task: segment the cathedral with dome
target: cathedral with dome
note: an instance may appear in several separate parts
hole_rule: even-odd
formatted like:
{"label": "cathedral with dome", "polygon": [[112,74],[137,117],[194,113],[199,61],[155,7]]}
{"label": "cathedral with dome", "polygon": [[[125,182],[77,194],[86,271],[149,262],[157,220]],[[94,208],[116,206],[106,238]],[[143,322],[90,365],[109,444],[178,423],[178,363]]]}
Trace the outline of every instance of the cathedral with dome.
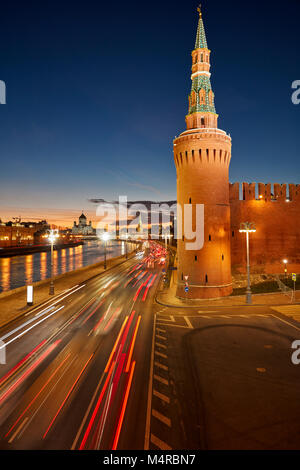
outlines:
{"label": "cathedral with dome", "polygon": [[83,212],[79,218],[79,221],[77,225],[75,220],[72,229],[72,234],[77,235],[88,236],[92,236],[96,234],[96,230],[92,227],[92,223],[93,222],[89,221],[89,224],[87,224],[87,219]]}

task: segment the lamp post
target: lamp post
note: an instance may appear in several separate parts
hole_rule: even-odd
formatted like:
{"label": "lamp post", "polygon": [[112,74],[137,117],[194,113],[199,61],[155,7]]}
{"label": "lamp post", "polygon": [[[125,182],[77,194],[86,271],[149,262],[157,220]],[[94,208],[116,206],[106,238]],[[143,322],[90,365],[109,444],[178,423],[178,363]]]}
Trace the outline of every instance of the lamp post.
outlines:
{"label": "lamp post", "polygon": [[49,234],[48,237],[49,242],[50,240],[51,248],[51,278],[50,282],[49,295],[54,295],[54,291],[53,272],[53,249],[54,243],[56,239],[59,236],[56,230],[51,229]]}
{"label": "lamp post", "polygon": [[107,246],[107,242],[109,238],[109,236],[108,232],[104,231],[106,232],[103,232],[102,237],[103,242],[104,240],[104,269],[107,269],[107,255],[106,250]]}
{"label": "lamp post", "polygon": [[247,282],[246,299],[246,303],[251,305],[252,301],[252,296],[250,282],[250,267],[249,246],[249,233],[253,233],[256,232],[255,224],[250,222],[245,222],[240,224],[240,228],[239,232],[242,233],[246,233],[246,238],[247,258]]}
{"label": "lamp post", "polygon": [[284,269],[285,277],[287,277],[287,266],[288,260],[287,259],[283,259]]}
{"label": "lamp post", "polygon": [[125,259],[128,259],[128,249],[127,245],[128,237],[128,233],[126,233],[125,236],[125,241],[124,239],[125,245]]}

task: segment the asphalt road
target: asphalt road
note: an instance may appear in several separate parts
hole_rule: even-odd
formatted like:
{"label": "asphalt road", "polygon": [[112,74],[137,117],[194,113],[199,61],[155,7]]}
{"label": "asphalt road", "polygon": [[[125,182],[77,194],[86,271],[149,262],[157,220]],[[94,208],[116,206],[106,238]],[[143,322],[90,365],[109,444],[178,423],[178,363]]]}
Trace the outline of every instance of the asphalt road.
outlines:
{"label": "asphalt road", "polygon": [[292,352],[291,345],[293,341],[300,338],[300,306],[211,308],[185,309],[157,306],[155,316],[155,342],[154,346],[152,411],[150,449],[164,448],[173,449],[300,449],[300,365],[293,365],[291,359]]}
{"label": "asphalt road", "polygon": [[31,311],[22,318],[0,330],[0,338],[6,348],[6,365],[0,365],[0,449],[144,449],[147,421],[148,385],[153,329],[153,297],[158,284],[163,266],[159,263],[163,252],[155,251],[155,262],[149,265],[149,251],[143,256],[130,260],[83,284],[74,287]]}
{"label": "asphalt road", "polygon": [[160,263],[163,252],[155,251],[155,263],[149,263],[149,254],[128,261],[51,299],[0,331],[0,339],[6,345],[7,360],[5,365],[0,365],[0,449],[67,449],[144,450],[217,449],[300,449],[300,367],[291,363],[291,343],[300,337],[300,306],[261,307],[170,308],[157,305],[153,300],[163,267]]}

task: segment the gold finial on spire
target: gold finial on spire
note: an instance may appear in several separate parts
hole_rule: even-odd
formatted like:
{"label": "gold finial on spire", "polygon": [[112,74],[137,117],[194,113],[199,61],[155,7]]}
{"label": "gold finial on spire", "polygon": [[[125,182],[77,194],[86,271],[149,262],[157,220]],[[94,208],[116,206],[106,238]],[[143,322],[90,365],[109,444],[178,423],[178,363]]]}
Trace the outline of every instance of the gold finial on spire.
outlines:
{"label": "gold finial on spire", "polygon": [[202,6],[200,3],[197,9],[197,10],[199,13],[200,18],[202,18],[202,11],[201,10]]}

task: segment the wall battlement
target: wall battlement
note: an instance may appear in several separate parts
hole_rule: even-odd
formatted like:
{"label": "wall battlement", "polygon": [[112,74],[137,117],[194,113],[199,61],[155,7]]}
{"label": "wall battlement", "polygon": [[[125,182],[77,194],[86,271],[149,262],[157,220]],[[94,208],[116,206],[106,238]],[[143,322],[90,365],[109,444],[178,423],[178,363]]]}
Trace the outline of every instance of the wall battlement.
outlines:
{"label": "wall battlement", "polygon": [[[300,202],[300,184],[285,184],[273,183],[275,184],[267,183],[268,184],[260,183],[241,183],[237,182],[235,183],[229,183],[229,193],[230,203],[236,200],[241,201],[261,200],[267,202],[271,201],[274,202],[282,202],[286,203],[293,202]],[[240,189],[242,190],[240,196]]]}

